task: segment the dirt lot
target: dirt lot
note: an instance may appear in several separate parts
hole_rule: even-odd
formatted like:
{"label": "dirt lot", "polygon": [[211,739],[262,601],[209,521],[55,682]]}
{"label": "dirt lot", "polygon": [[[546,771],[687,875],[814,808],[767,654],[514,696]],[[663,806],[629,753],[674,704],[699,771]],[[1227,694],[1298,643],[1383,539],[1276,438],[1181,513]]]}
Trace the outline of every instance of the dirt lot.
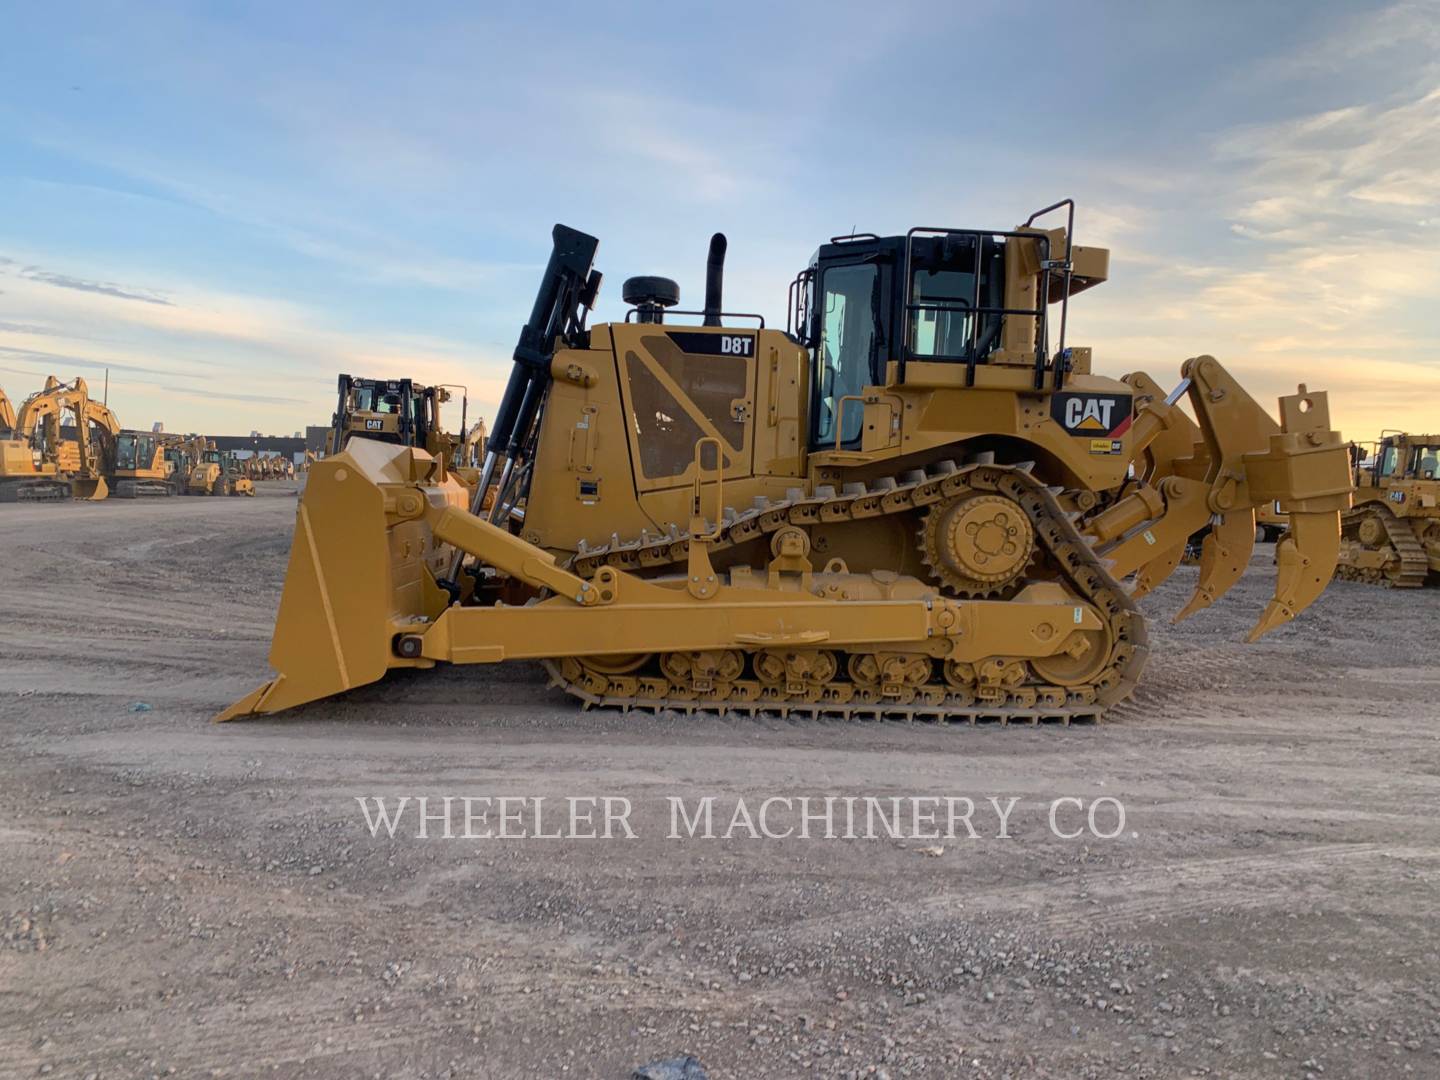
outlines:
{"label": "dirt lot", "polygon": [[[626,1077],[636,1065],[690,1052],[716,1077],[1440,1076],[1440,593],[1394,593],[1339,583],[1297,624],[1250,648],[1238,642],[1271,586],[1270,548],[1257,548],[1254,571],[1218,608],[1170,628],[1196,571],[1186,567],[1148,607],[1155,649],[1138,697],[1102,727],[1044,730],[630,716],[580,711],[527,666],[399,676],[288,718],[212,727],[208,717],[262,680],[295,501],[283,484],[262,484],[261,497],[0,509],[0,1076]],[[716,796],[717,833],[737,800],[824,795],[973,797],[978,840],[669,839],[667,796]],[[417,839],[413,823],[372,839],[355,796],[626,796],[636,840]],[[1115,840],[1056,838],[1046,820],[1053,799],[1121,799],[1127,826]],[[1002,840],[989,799],[1019,797]],[[1068,830],[1085,819],[1066,803],[1059,823]]]}

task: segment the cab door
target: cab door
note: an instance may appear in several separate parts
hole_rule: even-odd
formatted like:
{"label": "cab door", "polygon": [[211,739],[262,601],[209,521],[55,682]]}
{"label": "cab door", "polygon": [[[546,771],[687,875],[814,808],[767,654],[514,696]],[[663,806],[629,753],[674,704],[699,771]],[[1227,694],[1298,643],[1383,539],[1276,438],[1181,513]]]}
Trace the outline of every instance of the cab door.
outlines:
{"label": "cab door", "polygon": [[[760,336],[756,329],[688,327],[648,323],[611,326],[624,403],[630,420],[626,425],[637,492],[644,493],[692,486],[697,444],[704,437],[717,438],[722,449],[724,478],[728,481],[752,476],[756,373]],[[714,467],[713,459],[703,461],[707,475]]]}

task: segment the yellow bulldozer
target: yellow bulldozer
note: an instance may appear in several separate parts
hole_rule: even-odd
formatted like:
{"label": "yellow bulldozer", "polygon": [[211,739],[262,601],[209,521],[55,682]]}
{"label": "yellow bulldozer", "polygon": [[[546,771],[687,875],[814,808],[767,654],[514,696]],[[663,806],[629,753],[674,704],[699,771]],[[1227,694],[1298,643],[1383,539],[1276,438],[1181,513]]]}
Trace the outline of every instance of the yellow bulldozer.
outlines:
{"label": "yellow bulldozer", "polygon": [[[442,386],[424,386],[411,379],[374,379],[342,374],[338,376],[338,404],[332,419],[329,454],[339,454],[351,437],[358,435],[378,441],[424,449],[433,456],[442,457],[453,451],[458,440],[445,434],[440,417],[440,406],[452,399],[449,388]],[[467,403],[462,400],[462,432]]]}
{"label": "yellow bulldozer", "polygon": [[[712,238],[703,311],[680,312],[674,281],[642,276],[624,282],[625,320],[587,326],[600,284],[594,236],[560,225],[474,487],[467,490],[432,451],[360,436],[313,467],[301,503],[270,658],[278,674],[218,717],[276,712],[379,679],[390,669],[533,659],[556,684],[585,704],[644,709],[1068,723],[1093,720],[1131,693],[1148,657],[1147,628],[1135,600],[1175,570],[1189,535],[1210,521],[1195,592],[1180,618],[1214,603],[1248,568],[1258,506],[1279,500],[1291,524],[1279,547],[1275,591],[1250,640],[1296,617],[1331,580],[1352,487],[1345,444],[1329,426],[1327,395],[1300,387],[1273,420],[1214,357],[1188,359],[1169,392],[1142,373],[1116,380],[1093,372],[1091,351],[1065,340],[1069,298],[1107,280],[1108,251],[1073,244],[1074,204],[1066,199],[1011,230],[917,228],[897,237],[861,234],[831,238],[790,284],[786,330],[722,309],[724,236]],[[479,505],[493,482],[498,494],[487,513]]]}
{"label": "yellow bulldozer", "polygon": [[1359,446],[1352,458],[1356,488],[1354,506],[1342,519],[1342,542],[1337,576],[1343,579],[1407,588],[1440,582],[1440,436],[1387,431],[1370,447],[1369,459],[1363,461]]}
{"label": "yellow bulldozer", "polygon": [[[386,443],[420,448],[443,462],[453,477],[473,490],[479,476],[478,457],[482,453],[486,432],[483,420],[467,428],[468,399],[463,387],[424,386],[411,379],[371,379],[342,374],[338,378],[338,404],[332,417],[329,454],[339,453],[354,435]],[[447,433],[441,420],[440,406],[452,400],[451,388],[462,390],[459,435]]]}
{"label": "yellow bulldozer", "polygon": [[[104,405],[90,398],[87,385],[82,377],[65,384],[54,376],[48,376],[42,390],[28,396],[15,411],[5,404],[9,413],[6,436],[0,440],[0,502],[63,500],[73,498],[103,500],[109,491],[105,476],[104,441],[116,427],[114,417]],[[71,435],[65,437],[67,416]]]}

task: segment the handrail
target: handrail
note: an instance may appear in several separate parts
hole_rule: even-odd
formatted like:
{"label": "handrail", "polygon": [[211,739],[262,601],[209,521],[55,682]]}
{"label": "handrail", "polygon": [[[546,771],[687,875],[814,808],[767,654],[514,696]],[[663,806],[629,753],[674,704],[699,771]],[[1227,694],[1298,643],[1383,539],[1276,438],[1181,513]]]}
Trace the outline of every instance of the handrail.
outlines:
{"label": "handrail", "polygon": [[[864,395],[848,394],[838,399],[836,405],[836,418],[835,449],[838,453],[842,449],[843,421],[845,404],[850,401],[857,401],[864,402]],[[862,428],[863,426],[863,413],[862,415]]]}
{"label": "handrail", "polygon": [[716,486],[716,509],[714,529],[704,534],[696,536],[692,528],[692,537],[708,542],[719,537],[723,528],[724,508],[723,483],[725,455],[721,440],[713,436],[702,436],[696,441],[694,458],[695,476],[692,493],[692,517],[705,521],[702,504],[703,488],[707,471],[702,461],[702,448],[708,444],[713,445],[715,453],[715,467],[713,471],[713,481]]}
{"label": "handrail", "polygon": [[[759,329],[765,329],[765,321],[764,316],[756,313],[728,312],[723,311],[716,314],[718,318],[743,319],[750,319],[757,320]],[[673,315],[700,316],[704,317],[708,314],[702,310],[697,311],[668,308],[663,310],[666,318]],[[632,317],[638,313],[638,308],[633,307],[627,310],[624,321],[626,323],[632,322]],[[655,325],[667,325],[662,322]],[[708,327],[713,330],[717,327]]]}

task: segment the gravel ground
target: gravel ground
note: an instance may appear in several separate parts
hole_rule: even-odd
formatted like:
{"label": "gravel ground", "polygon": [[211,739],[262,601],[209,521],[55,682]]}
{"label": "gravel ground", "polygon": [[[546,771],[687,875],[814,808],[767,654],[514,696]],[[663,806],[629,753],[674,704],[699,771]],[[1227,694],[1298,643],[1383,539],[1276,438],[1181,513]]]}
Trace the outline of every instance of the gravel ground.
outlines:
{"label": "gravel ground", "polygon": [[[1137,696],[1101,727],[1041,729],[629,716],[578,709],[529,665],[406,673],[282,718],[212,726],[209,717],[262,680],[296,501],[288,484],[272,482],[256,498],[0,507],[0,1077],[624,1077],[646,1061],[693,1053],[714,1077],[1440,1076],[1440,635],[1440,590],[1401,593],[1338,582],[1303,618],[1254,647],[1239,644],[1272,583],[1271,548],[1257,547],[1252,574],[1216,608],[1170,627],[1197,572],[1188,566],[1144,606],[1152,618],[1152,659]],[[976,839],[671,839],[667,796],[714,796],[719,833],[737,800],[826,796],[966,796],[976,801]],[[468,839],[417,838],[413,820],[372,838],[356,796],[628,797],[634,840]],[[1053,836],[1047,811],[1061,797],[1123,801],[1126,827],[1115,839]],[[1002,839],[990,797],[1013,807]],[[1060,824],[1084,823],[1068,803]]]}

